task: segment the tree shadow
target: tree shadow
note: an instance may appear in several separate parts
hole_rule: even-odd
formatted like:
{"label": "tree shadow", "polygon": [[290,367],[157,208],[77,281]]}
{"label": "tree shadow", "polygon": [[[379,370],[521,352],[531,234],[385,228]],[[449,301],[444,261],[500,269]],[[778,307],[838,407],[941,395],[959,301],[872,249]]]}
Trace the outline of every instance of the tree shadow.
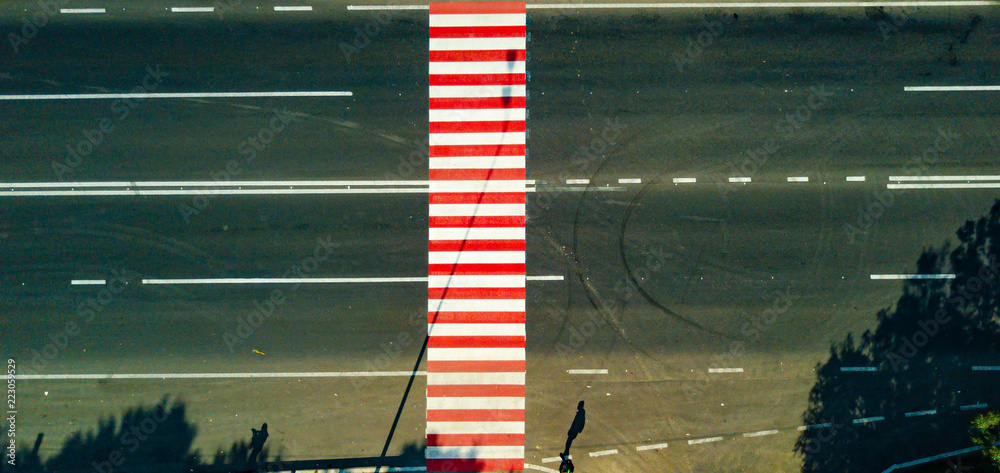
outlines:
{"label": "tree shadow", "polygon": [[[857,338],[852,334],[830,348],[829,360],[816,366],[817,380],[809,395],[809,405],[802,418],[806,427],[797,440],[794,451],[803,456],[802,472],[880,472],[895,465],[973,446],[968,432],[973,415],[982,412],[983,404],[994,406],[1000,396],[997,372],[984,371],[982,367],[1000,364],[998,354],[1000,327],[997,310],[1000,299],[1000,201],[996,202],[987,216],[965,223],[956,233],[959,245],[952,250],[949,244],[925,250],[916,263],[916,274],[954,274],[954,279],[908,279],[895,306],[877,312],[877,326]],[[929,468],[940,470],[940,463]]]}

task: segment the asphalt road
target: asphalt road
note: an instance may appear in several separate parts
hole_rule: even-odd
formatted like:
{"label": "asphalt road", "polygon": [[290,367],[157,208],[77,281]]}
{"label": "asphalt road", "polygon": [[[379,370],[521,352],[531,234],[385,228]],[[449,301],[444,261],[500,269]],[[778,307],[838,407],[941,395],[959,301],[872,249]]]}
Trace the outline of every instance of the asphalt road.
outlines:
{"label": "asphalt road", "polygon": [[[888,37],[879,28],[893,23],[870,9],[762,9],[529,11],[529,176],[538,187],[529,197],[527,274],[565,279],[528,282],[526,463],[538,465],[561,450],[578,400],[587,400],[588,424],[573,446],[579,469],[615,472],[660,465],[684,471],[798,469],[792,448],[817,363],[826,360],[831,345],[874,325],[875,312],[896,302],[901,283],[869,279],[872,274],[912,273],[921,250],[947,241],[964,221],[982,216],[998,196],[996,189],[886,189],[890,176],[996,175],[998,92],[903,92],[907,85],[1000,85],[995,8],[913,9]],[[276,277],[291,274],[311,256],[326,255],[303,276],[349,278],[426,276],[426,195],[416,193],[258,196],[181,196],[47,197],[0,196],[2,355],[36,374],[378,372],[412,370],[420,351],[425,284],[416,282],[291,285],[147,285],[142,278]],[[0,101],[0,175],[3,182],[265,180],[427,180],[426,162],[419,151],[427,133],[427,12],[390,12],[383,26],[372,12],[348,12],[341,3],[287,16],[241,4],[230,15],[177,16],[151,3],[132,13],[111,8],[105,18],[55,16],[15,53],[6,43],[0,77],[1,94],[121,93],[143,84],[152,92],[351,90],[352,97],[146,100],[114,106],[113,101]],[[20,381],[18,437],[26,443],[44,431],[43,455],[53,455],[71,432],[95,427],[98,419],[169,395],[182,398],[199,433],[194,444],[206,457],[268,421],[271,451],[293,460],[379,455],[410,377]],[[389,453],[424,439],[423,379],[416,376]],[[262,325],[233,341],[241,320],[274,298],[275,289],[284,291]],[[114,279],[122,275],[129,283],[108,297],[99,286],[71,286],[71,279]],[[5,8],[0,32],[18,31],[29,3]],[[30,360],[52,337],[67,341],[44,366]],[[750,342],[746,326],[771,309],[777,315]],[[354,51],[341,48],[374,23],[381,27]],[[94,145],[77,160],[66,153],[86,139]],[[275,139],[255,149],[250,140],[269,128]],[[744,356],[721,357],[739,340],[747,344]],[[726,441],[688,445],[687,440],[716,436]],[[741,373],[707,373],[708,368],[743,368]],[[569,374],[576,369],[607,370],[607,374]],[[79,334],[65,334],[68,321],[79,324]],[[636,451],[635,447],[660,443],[664,449]],[[758,439],[741,434],[779,429]],[[711,44],[689,48],[700,36]],[[88,321],[80,304],[95,310]],[[103,118],[113,129],[98,133]]]}

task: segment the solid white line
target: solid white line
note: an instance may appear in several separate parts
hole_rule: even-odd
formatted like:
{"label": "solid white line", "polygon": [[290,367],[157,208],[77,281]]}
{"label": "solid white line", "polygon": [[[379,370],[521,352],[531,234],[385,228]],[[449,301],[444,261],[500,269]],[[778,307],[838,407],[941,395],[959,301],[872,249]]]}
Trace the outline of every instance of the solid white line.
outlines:
{"label": "solid white line", "polygon": [[569,374],[608,374],[608,369],[570,369],[566,371]]}
{"label": "solid white line", "polygon": [[890,176],[889,181],[1000,181],[1000,175],[951,175],[947,176]]}
{"label": "solid white line", "polygon": [[107,280],[102,279],[90,280],[71,280],[71,285],[105,285]]}
{"label": "solid white line", "polygon": [[955,274],[870,274],[870,280],[909,280],[932,279],[955,279]]}
{"label": "solid white line", "polygon": [[863,182],[867,179],[866,178],[865,176],[846,176],[846,181],[849,182]]}
{"label": "solid white line", "polygon": [[641,451],[658,449],[667,448],[669,444],[665,443],[664,443],[659,444],[647,445],[642,446],[638,446],[636,447],[636,451]]}
{"label": "solid white line", "polygon": [[127,188],[138,187],[217,187],[221,188],[234,187],[278,187],[301,186],[323,186],[327,187],[346,186],[428,186],[430,181],[426,180],[290,180],[286,181],[130,181],[50,182],[0,182],[0,188],[60,188],[93,187]]}
{"label": "solid white line", "polygon": [[362,194],[415,194],[428,193],[428,188],[385,188],[381,189],[373,188],[354,189],[338,188],[295,188],[291,189],[191,189],[145,190],[140,189],[126,190],[34,190],[0,191],[0,196],[9,197],[95,197],[156,196],[222,195],[339,195]]}
{"label": "solid white line", "polygon": [[[713,3],[709,2],[685,3],[598,3],[590,4],[556,3],[547,4],[539,3],[526,5],[526,9],[588,9],[635,8],[795,8],[883,7],[942,7],[965,6],[991,6],[998,5],[997,1],[981,0],[939,1],[934,0],[926,1],[898,1],[880,2],[876,1],[856,2],[839,2],[835,1],[819,2],[728,2]],[[347,10],[429,10],[429,5],[348,5]],[[436,15],[434,17],[445,17],[458,15]]]}
{"label": "solid white line", "polygon": [[66,14],[101,14],[106,13],[105,8],[61,8],[59,13]]}
{"label": "solid white line", "polygon": [[752,179],[751,177],[730,177],[729,176],[728,181],[732,183],[749,183],[753,180]]}
{"label": "solid white line", "polygon": [[528,276],[527,279],[537,281],[560,281],[564,280],[564,276],[560,275],[555,275],[551,276]]}
{"label": "solid white line", "polygon": [[313,6],[274,6],[274,11],[313,11]]}
{"label": "solid white line", "polygon": [[353,11],[368,11],[391,10],[428,10],[430,5],[348,5],[346,10]]}
{"label": "solid white line", "polygon": [[710,373],[740,373],[744,372],[743,368],[709,368],[708,371]]}
{"label": "solid white line", "polygon": [[[373,277],[369,278],[186,278],[173,279],[159,278],[142,279],[142,284],[153,285],[183,285],[206,284],[299,284],[303,283],[326,284],[361,283],[407,283],[428,282],[429,277]],[[563,275],[554,276],[545,275],[539,276],[516,277],[523,278],[529,281],[556,281],[565,280]],[[451,276],[453,281],[449,284],[447,280],[448,276],[443,276],[446,286],[431,286],[435,287],[465,287],[458,284],[458,276]],[[498,276],[488,276],[485,285],[478,281],[470,287],[504,287],[491,285],[488,281],[494,281]]]}
{"label": "solid white line", "polygon": [[770,435],[778,434],[780,432],[777,430],[765,430],[763,431],[751,432],[743,434],[743,437],[756,437]]}
{"label": "solid white line", "polygon": [[610,450],[600,451],[594,452],[590,452],[589,455],[591,457],[607,456],[608,455],[618,454],[620,452],[616,449],[612,449]]}
{"label": "solid white line", "polygon": [[806,176],[791,176],[787,177],[787,182],[808,182],[809,178]]}
{"label": "solid white line", "polygon": [[206,13],[214,12],[214,7],[171,7],[170,10],[171,12],[182,13]]}
{"label": "solid white line", "polygon": [[590,179],[566,179],[566,181],[565,181],[567,185],[578,184],[588,184],[590,183]]}
{"label": "solid white line", "polygon": [[232,379],[255,378],[346,378],[369,377],[390,377],[411,376],[415,374],[419,376],[426,376],[426,371],[404,371],[360,372],[281,372],[241,373],[162,373],[140,374],[57,374],[35,375],[16,375],[17,380],[57,380],[120,379],[124,380],[139,379]]}
{"label": "solid white line", "polygon": [[673,177],[672,182],[676,184],[687,183],[696,183],[696,178],[674,178]]}
{"label": "solid white line", "polygon": [[943,91],[1000,91],[1000,86],[908,86],[903,88],[905,92],[920,92]]}
{"label": "solid white line", "polygon": [[714,442],[723,440],[723,437],[719,436],[720,437],[715,437],[689,440],[686,442],[690,445],[706,443]]}
{"label": "solid white line", "polygon": [[281,91],[279,92],[206,92],[184,93],[112,93],[90,94],[45,94],[23,95],[0,95],[0,100],[74,100],[97,99],[121,99],[136,98],[151,99],[174,98],[229,98],[252,97],[309,97],[352,96],[352,92],[348,91]]}
{"label": "solid white line", "polygon": [[641,184],[642,180],[638,178],[624,178],[622,179],[618,179],[618,183],[623,184]]}
{"label": "solid white line", "polygon": [[887,184],[887,189],[970,189],[991,189],[1000,188],[1000,183],[935,183],[933,184]]}

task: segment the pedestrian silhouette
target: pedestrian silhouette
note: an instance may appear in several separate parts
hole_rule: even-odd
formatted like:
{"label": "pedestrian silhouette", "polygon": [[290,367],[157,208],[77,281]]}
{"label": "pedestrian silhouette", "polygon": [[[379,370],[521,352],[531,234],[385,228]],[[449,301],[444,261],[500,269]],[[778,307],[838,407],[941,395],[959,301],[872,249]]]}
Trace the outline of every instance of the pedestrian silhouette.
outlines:
{"label": "pedestrian silhouette", "polygon": [[263,446],[269,435],[267,429],[267,424],[263,423],[259,431],[255,429],[251,428],[252,432],[251,447],[249,458],[249,462],[255,463],[259,454],[261,453]]}
{"label": "pedestrian silhouette", "polygon": [[570,428],[568,432],[568,437],[565,446],[564,454],[568,456],[570,449],[572,443],[577,436],[584,428],[586,420],[586,413],[584,407],[584,401],[581,400],[578,404],[578,409]]}

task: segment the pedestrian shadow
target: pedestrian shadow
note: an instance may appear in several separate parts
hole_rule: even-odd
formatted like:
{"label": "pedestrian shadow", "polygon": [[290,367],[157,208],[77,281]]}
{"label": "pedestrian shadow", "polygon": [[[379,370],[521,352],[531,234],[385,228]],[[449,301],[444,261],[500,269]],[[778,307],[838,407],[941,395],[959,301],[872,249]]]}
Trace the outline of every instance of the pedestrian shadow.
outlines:
{"label": "pedestrian shadow", "polygon": [[583,431],[586,421],[586,412],[584,408],[585,401],[581,400],[578,404],[576,414],[568,431],[566,443],[565,442],[564,455],[569,455],[571,446],[576,437]]}

